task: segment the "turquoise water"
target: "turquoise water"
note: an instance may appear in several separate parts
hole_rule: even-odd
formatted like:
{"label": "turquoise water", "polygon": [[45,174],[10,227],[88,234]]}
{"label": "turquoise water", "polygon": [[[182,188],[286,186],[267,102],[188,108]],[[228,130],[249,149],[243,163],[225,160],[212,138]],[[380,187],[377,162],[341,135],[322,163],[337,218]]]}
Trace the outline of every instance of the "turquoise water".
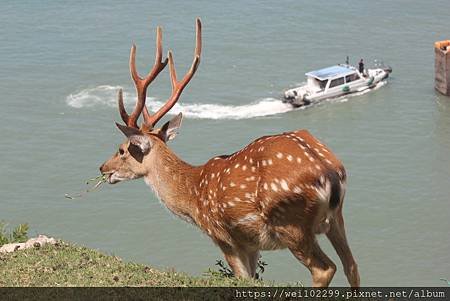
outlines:
{"label": "turquoise water", "polygon": [[[172,47],[179,75],[186,71],[192,59],[195,17],[200,16],[203,22],[203,53],[200,68],[174,111],[183,111],[186,117],[180,133],[171,146],[180,157],[193,164],[203,163],[214,155],[234,152],[259,136],[302,128],[308,129],[332,148],[345,164],[350,179],[344,209],[350,244],[360,268],[362,285],[444,285],[438,278],[450,278],[449,202],[450,188],[450,99],[434,92],[434,41],[449,38],[448,22],[450,1],[395,1],[282,1],[231,1],[227,3],[155,1],[1,1],[0,6],[0,92],[1,98],[0,121],[1,134],[0,169],[0,218],[12,224],[29,222],[33,233],[45,233],[121,256],[129,260],[200,274],[222,257],[220,251],[198,230],[171,215],[159,202],[141,180],[106,187],[75,200],[64,199],[64,194],[83,190],[86,179],[97,175],[99,165],[111,155],[123,138],[112,122],[120,120],[115,97],[117,89],[123,86],[127,104],[134,102],[134,92],[128,71],[128,54],[132,41],[138,45],[138,66],[142,73],[153,63],[155,27],[163,25],[165,50]],[[293,110],[279,101],[282,91],[303,81],[303,72],[344,61],[347,54],[353,63],[363,57],[367,63],[379,58],[393,67],[394,73],[386,85],[370,93],[336,100],[304,110]],[[269,264],[264,278],[280,281],[301,281],[310,285],[309,273],[288,251],[263,252],[263,259]],[[165,71],[149,90],[149,101],[154,108],[170,94],[169,78]],[[332,285],[347,285],[338,259],[328,242],[321,239],[323,247],[338,265],[338,272]]]}

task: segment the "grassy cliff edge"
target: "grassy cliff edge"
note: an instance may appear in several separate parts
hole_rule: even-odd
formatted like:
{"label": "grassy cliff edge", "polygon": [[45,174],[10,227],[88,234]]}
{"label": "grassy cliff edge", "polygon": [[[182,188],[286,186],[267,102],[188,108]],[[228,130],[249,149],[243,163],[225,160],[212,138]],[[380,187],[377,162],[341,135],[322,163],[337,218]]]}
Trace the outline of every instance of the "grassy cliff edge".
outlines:
{"label": "grassy cliff edge", "polygon": [[267,286],[271,284],[257,280],[247,280],[230,277],[226,277],[219,272],[210,269],[203,277],[196,277],[170,270],[163,271],[141,264],[126,262],[116,256],[107,255],[95,250],[61,241],[54,245],[46,245],[40,248],[33,248],[25,250],[21,250],[11,253],[0,253],[0,286],[14,287],[19,286],[97,286],[139,286],[182,287],[208,287],[231,286]]}

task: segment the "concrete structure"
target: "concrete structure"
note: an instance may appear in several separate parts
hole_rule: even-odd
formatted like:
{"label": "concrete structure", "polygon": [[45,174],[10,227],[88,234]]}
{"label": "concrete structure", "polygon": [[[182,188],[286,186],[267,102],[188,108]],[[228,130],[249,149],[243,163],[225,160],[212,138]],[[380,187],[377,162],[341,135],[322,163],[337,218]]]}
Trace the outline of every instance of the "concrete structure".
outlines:
{"label": "concrete structure", "polygon": [[450,40],[441,41],[435,42],[435,88],[441,93],[445,95],[450,96]]}

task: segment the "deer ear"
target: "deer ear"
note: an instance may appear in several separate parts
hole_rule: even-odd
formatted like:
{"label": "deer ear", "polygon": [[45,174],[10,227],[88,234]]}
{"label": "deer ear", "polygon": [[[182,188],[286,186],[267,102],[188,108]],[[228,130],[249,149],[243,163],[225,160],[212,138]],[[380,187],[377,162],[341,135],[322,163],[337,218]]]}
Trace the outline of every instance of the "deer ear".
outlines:
{"label": "deer ear", "polygon": [[151,147],[151,141],[149,137],[145,135],[140,134],[138,135],[133,135],[129,137],[130,144],[135,146],[139,148],[143,155],[147,154],[149,151]]}
{"label": "deer ear", "polygon": [[116,125],[124,134],[129,140],[131,144],[137,146],[141,151],[144,154],[148,153],[151,147],[151,140],[138,129],[130,127],[116,123]]}
{"label": "deer ear", "polygon": [[179,133],[177,132],[181,125],[182,119],[182,113],[179,113],[179,114],[163,125],[163,126],[160,130],[159,134],[163,141],[167,142],[175,138],[175,136]]}
{"label": "deer ear", "polygon": [[116,122],[115,124],[124,135],[128,138],[132,136],[133,135],[142,135],[142,132],[138,129],[130,127],[123,125],[120,124]]}

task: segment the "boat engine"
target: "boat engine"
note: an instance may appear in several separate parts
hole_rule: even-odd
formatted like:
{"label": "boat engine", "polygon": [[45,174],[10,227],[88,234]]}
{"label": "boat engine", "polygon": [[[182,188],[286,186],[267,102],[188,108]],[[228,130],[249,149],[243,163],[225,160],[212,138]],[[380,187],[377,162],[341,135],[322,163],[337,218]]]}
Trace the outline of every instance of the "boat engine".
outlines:
{"label": "boat engine", "polygon": [[289,102],[292,103],[298,96],[298,94],[296,90],[289,90],[284,93],[284,99]]}
{"label": "boat engine", "polygon": [[289,90],[284,93],[284,102],[290,103],[291,104],[296,107],[300,107],[311,103],[310,101],[306,99],[309,93],[307,91]]}
{"label": "boat engine", "polygon": [[308,92],[303,90],[297,90],[291,89],[293,90],[289,90],[284,93],[284,98],[287,100],[293,100],[300,101],[304,99],[308,94]]}

